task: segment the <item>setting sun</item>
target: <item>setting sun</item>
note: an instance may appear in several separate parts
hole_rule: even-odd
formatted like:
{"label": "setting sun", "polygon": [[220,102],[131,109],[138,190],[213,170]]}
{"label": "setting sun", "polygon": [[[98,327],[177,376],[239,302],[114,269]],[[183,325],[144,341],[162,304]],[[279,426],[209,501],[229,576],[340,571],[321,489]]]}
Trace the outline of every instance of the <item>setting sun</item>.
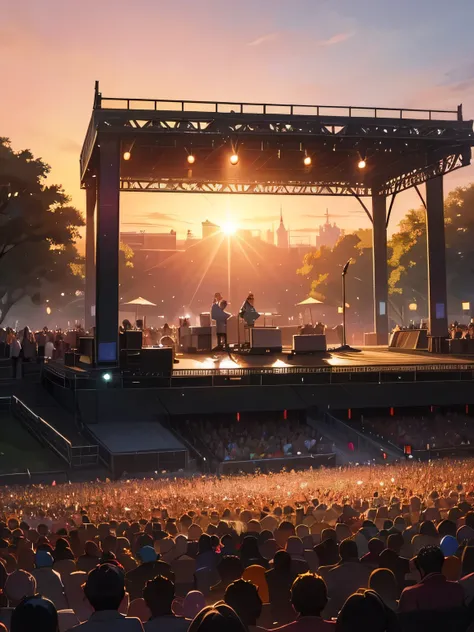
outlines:
{"label": "setting sun", "polygon": [[228,235],[232,235],[236,233],[237,229],[237,228],[236,224],[231,221],[226,221],[222,226],[221,230],[224,234]]}

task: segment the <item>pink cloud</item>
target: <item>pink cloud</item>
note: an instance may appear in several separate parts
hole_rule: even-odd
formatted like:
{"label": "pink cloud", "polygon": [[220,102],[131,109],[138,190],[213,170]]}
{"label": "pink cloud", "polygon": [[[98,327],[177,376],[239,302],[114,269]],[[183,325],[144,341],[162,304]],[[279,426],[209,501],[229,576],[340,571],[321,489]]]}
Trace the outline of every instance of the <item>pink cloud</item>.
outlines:
{"label": "pink cloud", "polygon": [[259,46],[267,42],[274,41],[278,36],[278,32],[274,32],[262,36],[248,43],[247,45],[250,46],[254,47]]}
{"label": "pink cloud", "polygon": [[319,46],[331,46],[339,44],[353,37],[355,32],[342,32],[332,36],[328,39],[324,40],[320,40],[318,43]]}

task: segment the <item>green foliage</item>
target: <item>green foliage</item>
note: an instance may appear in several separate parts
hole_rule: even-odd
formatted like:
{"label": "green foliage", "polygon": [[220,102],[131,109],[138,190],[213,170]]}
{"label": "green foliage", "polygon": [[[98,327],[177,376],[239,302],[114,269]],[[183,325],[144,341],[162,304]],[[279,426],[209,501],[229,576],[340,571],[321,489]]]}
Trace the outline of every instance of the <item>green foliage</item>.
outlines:
{"label": "green foliage", "polygon": [[[409,210],[399,225],[399,229],[388,243],[389,303],[397,321],[401,323],[403,313],[412,301],[419,305],[418,316],[427,315],[427,252],[425,208]],[[306,255],[302,267],[298,273],[310,278],[310,289],[313,295],[317,292],[317,298],[335,304],[340,303],[340,268],[348,258],[352,259],[349,278],[361,280],[359,285],[351,281],[348,285],[348,303],[354,303],[354,296],[349,295],[356,293],[367,309],[372,309],[372,266],[371,229],[365,229],[343,237],[332,251],[323,248]],[[445,218],[448,300],[450,311],[457,315],[461,313],[461,303],[465,301],[474,306],[474,184],[453,190],[445,200]]]}
{"label": "green foliage", "polygon": [[49,172],[49,167],[40,159],[35,159],[29,150],[14,152],[8,139],[0,138],[0,324],[14,304],[28,295],[36,303],[41,302],[41,292],[46,288],[58,287],[58,292],[70,293],[81,283],[75,273],[81,260],[76,249],[76,242],[79,237],[78,229],[85,224],[79,211],[69,204],[70,200],[59,185],[45,185],[45,178]]}

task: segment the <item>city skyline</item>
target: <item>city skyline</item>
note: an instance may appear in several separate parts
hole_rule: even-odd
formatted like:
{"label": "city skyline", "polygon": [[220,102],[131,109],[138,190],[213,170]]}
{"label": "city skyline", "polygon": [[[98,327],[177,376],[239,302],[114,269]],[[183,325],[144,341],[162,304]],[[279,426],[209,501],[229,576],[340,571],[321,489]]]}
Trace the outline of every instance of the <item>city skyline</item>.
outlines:
{"label": "city skyline", "polygon": [[[65,4],[57,0],[47,0],[40,6],[30,0],[9,7],[2,16],[0,45],[5,53],[0,63],[8,97],[0,101],[1,134],[10,137],[15,149],[29,148],[52,166],[49,181],[62,184],[76,206],[84,212],[86,195],[79,188],[78,156],[91,112],[94,81],[99,78],[104,95],[162,98],[212,99],[258,102],[282,102],[454,109],[463,101],[466,119],[474,116],[474,43],[468,34],[474,7],[469,0],[457,0],[455,10],[447,13],[441,0],[398,1],[396,12],[390,0],[379,0],[374,12],[374,0],[362,0],[355,5],[349,0],[295,0],[290,13],[284,0],[258,3],[242,0],[237,16],[233,3],[214,0],[203,1],[199,12],[190,0],[156,3],[139,0],[133,6],[138,19],[131,26],[128,17],[129,5],[124,0]],[[370,226],[356,199],[165,194],[146,196],[129,193],[121,196],[122,229],[160,231],[173,226],[182,233],[189,229],[196,231],[203,218],[213,222],[231,221],[243,227],[251,224],[263,230],[278,220],[281,201],[291,230],[316,230],[326,208],[342,216],[337,222],[346,232]],[[415,191],[397,196],[388,230],[393,233],[406,210],[421,205]],[[473,166],[445,177],[445,193],[474,179]],[[41,72],[33,72],[32,59],[41,64]],[[456,47],[442,45],[456,40]]]}

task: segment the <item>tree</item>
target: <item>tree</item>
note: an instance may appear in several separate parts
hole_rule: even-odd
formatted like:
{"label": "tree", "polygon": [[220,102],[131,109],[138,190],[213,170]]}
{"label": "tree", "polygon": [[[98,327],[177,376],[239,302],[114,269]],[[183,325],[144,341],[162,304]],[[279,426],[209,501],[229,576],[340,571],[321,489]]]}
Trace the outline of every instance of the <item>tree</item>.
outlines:
{"label": "tree", "polygon": [[354,316],[359,320],[366,321],[371,318],[373,301],[372,290],[372,257],[371,248],[364,247],[369,243],[370,231],[362,231],[360,238],[357,233],[347,234],[340,238],[333,248],[322,247],[305,255],[303,265],[296,273],[306,277],[310,282],[310,295],[330,305],[337,306],[341,305],[341,274],[342,268],[347,261],[351,259],[350,274],[350,281],[347,285],[346,299]]}
{"label": "tree", "polygon": [[4,320],[12,306],[25,297],[29,297],[36,304],[42,302],[42,291],[55,285],[63,294],[78,286],[78,279],[74,273],[74,265],[82,262],[75,247],[79,236],[78,228],[85,223],[78,210],[69,204],[70,200],[59,185],[46,185],[45,180],[51,168],[41,159],[35,158],[29,150],[14,152],[8,139],[0,138],[0,324]]}

